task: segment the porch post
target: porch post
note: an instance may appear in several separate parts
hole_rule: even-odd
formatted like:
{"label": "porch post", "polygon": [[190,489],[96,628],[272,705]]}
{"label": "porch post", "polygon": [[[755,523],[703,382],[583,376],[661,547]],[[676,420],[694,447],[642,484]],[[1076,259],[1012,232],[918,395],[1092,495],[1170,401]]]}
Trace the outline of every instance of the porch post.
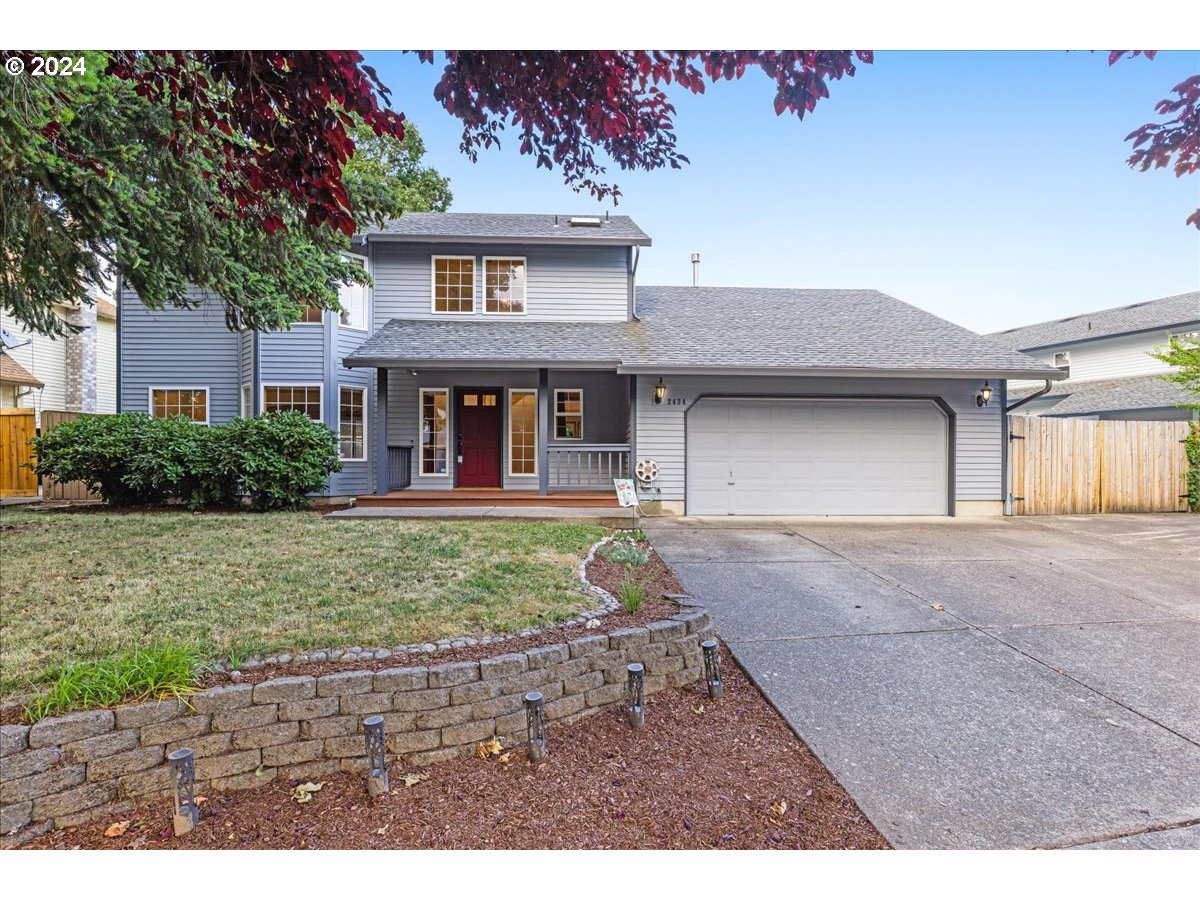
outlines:
{"label": "porch post", "polygon": [[536,446],[538,455],[538,479],[540,495],[547,495],[549,486],[548,457],[548,449],[550,406],[548,382],[548,369],[540,368],[538,377]]}
{"label": "porch post", "polygon": [[388,386],[388,369],[381,367],[377,369],[375,430],[376,456],[375,472],[376,476],[375,494],[382,496],[387,494],[390,487],[390,468],[388,454],[387,418]]}

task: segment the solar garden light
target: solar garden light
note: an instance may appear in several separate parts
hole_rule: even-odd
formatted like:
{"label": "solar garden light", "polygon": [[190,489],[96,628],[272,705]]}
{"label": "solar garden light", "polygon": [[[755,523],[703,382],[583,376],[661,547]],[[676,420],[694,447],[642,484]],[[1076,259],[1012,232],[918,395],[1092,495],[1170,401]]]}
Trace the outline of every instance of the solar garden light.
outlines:
{"label": "solar garden light", "polygon": [[644,724],[644,666],[640,663],[632,663],[627,666],[628,677],[627,684],[627,706],[631,728],[640,729]]}
{"label": "solar garden light", "polygon": [[705,640],[701,645],[703,652],[705,676],[710,698],[723,699],[723,685],[720,674],[718,645],[716,640]]}
{"label": "solar garden light", "polygon": [[385,745],[384,722],[382,715],[377,714],[366,717],[363,722],[369,765],[367,780],[368,793],[373,798],[385,795],[389,792],[389,780],[385,762]]}
{"label": "solar garden light", "polygon": [[537,691],[531,691],[525,695],[525,708],[526,712],[528,745],[527,756],[531,762],[540,762],[547,754],[545,733],[544,700],[542,693]]}
{"label": "solar garden light", "polygon": [[198,807],[195,802],[195,756],[192,748],[182,748],[169,754],[168,759],[174,778],[174,806],[173,827],[175,836],[180,836],[191,832],[199,820],[200,816]]}

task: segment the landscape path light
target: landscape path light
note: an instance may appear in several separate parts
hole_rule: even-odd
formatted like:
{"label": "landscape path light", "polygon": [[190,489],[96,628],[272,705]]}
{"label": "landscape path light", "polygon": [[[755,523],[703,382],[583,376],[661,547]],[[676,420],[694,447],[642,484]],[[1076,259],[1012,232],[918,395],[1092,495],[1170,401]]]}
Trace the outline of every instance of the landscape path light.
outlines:
{"label": "landscape path light", "polygon": [[640,729],[644,724],[644,666],[640,663],[630,663],[627,668],[628,677],[627,684],[627,706],[630,724],[633,729]]}
{"label": "landscape path light", "polygon": [[374,798],[385,795],[389,792],[389,780],[385,760],[385,744],[384,721],[382,715],[377,714],[366,717],[363,722],[368,760],[367,786],[369,795]]}
{"label": "landscape path light", "polygon": [[525,695],[525,702],[528,746],[527,753],[529,760],[536,763],[545,758],[547,752],[545,734],[544,701],[542,693],[537,691],[531,691]]}
{"label": "landscape path light", "polygon": [[723,683],[721,679],[719,664],[719,652],[717,640],[705,640],[701,645],[703,652],[705,676],[710,699],[723,699]]}
{"label": "landscape path light", "polygon": [[200,819],[199,810],[195,800],[195,756],[192,748],[181,748],[169,754],[168,759],[174,779],[174,807],[173,826],[175,835],[180,836],[191,832]]}

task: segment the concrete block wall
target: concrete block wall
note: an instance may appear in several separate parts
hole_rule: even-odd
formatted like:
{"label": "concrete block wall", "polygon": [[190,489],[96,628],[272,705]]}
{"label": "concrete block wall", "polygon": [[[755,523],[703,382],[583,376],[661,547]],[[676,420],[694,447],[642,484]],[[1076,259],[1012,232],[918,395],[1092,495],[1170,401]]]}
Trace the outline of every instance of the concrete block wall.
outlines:
{"label": "concrete block wall", "polygon": [[494,735],[525,741],[524,693],[536,689],[544,694],[546,721],[569,723],[623,701],[627,663],[644,663],[646,694],[695,682],[703,676],[701,643],[715,634],[707,613],[694,607],[669,619],[475,661],[371,671],[341,671],[321,676],[289,676],[253,684],[229,684],[200,692],[183,701],[165,700],[49,718],[32,725],[0,725],[0,832],[6,845],[17,845],[53,828],[70,827],[98,817],[118,817],[141,801],[169,793],[172,783],[166,755],[183,746],[195,750],[198,791],[245,789],[276,779],[310,779],[337,771],[365,771],[367,761],[361,719],[377,712],[384,716],[389,762],[400,756],[413,768],[451,759]]}

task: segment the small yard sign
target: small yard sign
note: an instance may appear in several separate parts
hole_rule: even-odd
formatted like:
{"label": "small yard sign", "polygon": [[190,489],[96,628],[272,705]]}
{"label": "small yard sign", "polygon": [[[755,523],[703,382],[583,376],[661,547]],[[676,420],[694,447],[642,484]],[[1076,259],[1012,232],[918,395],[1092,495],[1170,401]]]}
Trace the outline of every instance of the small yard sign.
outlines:
{"label": "small yard sign", "polygon": [[637,505],[637,500],[633,479],[614,479],[614,484],[619,504],[622,508],[632,507]]}

